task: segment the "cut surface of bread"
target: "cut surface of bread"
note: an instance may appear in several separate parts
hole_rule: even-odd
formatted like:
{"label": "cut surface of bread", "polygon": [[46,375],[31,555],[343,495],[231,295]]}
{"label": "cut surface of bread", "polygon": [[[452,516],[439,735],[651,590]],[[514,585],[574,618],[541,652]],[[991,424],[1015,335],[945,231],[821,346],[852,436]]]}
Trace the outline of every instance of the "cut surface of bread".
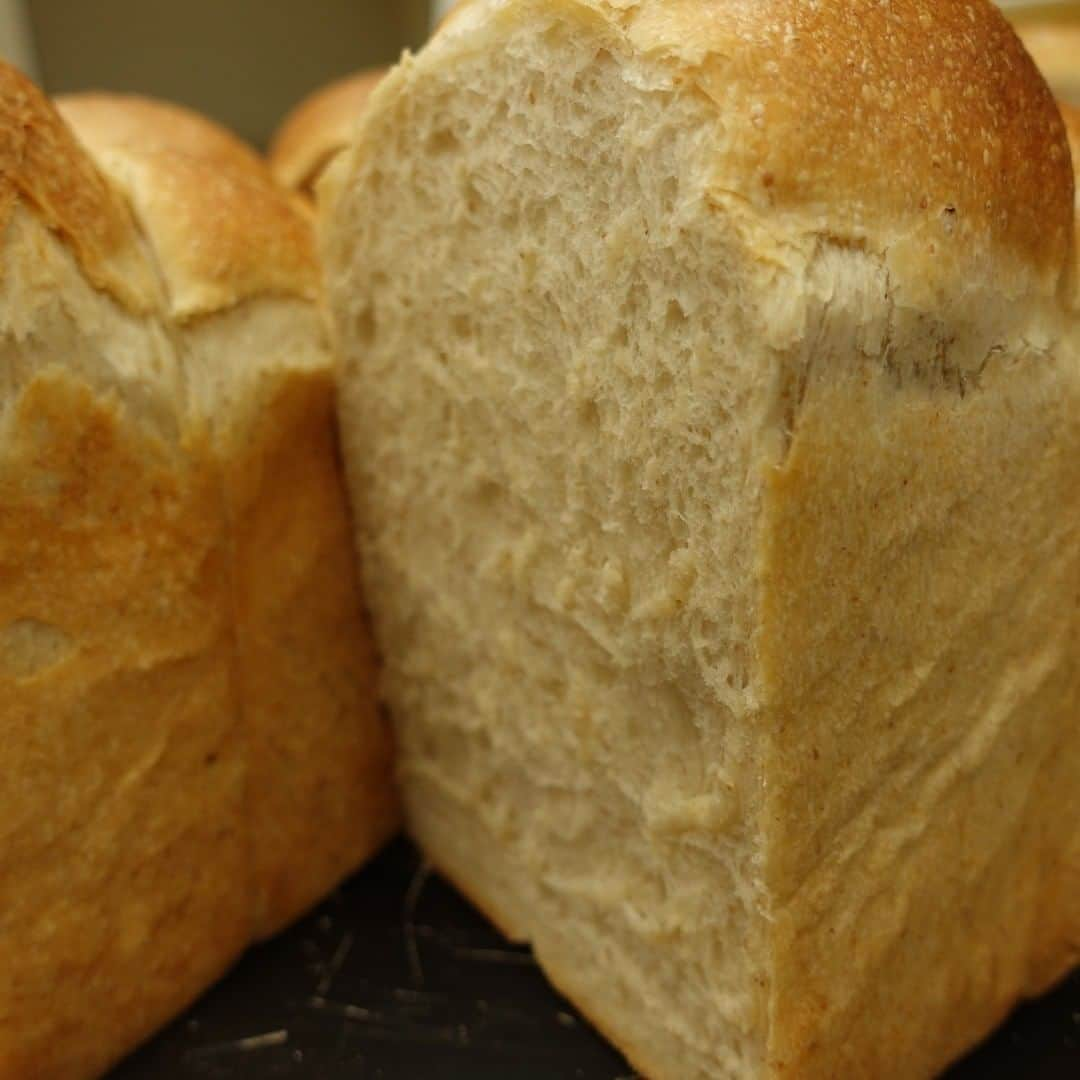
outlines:
{"label": "cut surface of bread", "polygon": [[987,3],[616,2],[612,0],[478,0],[460,5],[428,48],[389,74],[323,189],[322,245],[343,365],[341,431],[409,825],[429,856],[512,936],[532,942],[547,973],[651,1078],[928,1077],[983,1036],[1024,996],[1039,992],[1076,962],[1080,933],[1080,649],[1080,397],[1076,316],[1067,309],[1075,189],[1061,120],[1046,87],[1002,17]]}
{"label": "cut surface of bread", "polygon": [[298,105],[283,122],[273,139],[269,155],[270,167],[278,183],[313,197],[318,179],[331,161],[349,142],[369,97],[386,73],[384,69],[361,72],[338,81],[317,91]]}
{"label": "cut surface of bread", "polygon": [[333,430],[333,368],[317,303],[318,279],[309,227],[243,144],[194,114],[137,99],[69,99],[63,106],[87,152],[40,91],[0,64],[0,689],[0,958],[0,1078],[70,1080],[97,1075],[217,978],[245,946],[297,916],[371,853],[395,827],[388,739],[375,710],[371,652],[363,622]]}

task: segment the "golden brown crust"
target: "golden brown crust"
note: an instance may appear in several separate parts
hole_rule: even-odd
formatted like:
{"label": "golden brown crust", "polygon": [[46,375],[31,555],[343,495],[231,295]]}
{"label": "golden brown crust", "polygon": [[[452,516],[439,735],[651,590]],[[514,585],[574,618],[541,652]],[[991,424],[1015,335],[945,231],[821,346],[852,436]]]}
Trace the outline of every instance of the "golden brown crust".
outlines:
{"label": "golden brown crust", "polygon": [[[918,233],[917,254],[931,260],[967,243],[978,257],[1014,252],[1055,283],[1062,269],[1072,223],[1072,182],[1057,111],[1048,90],[1005,21],[990,3],[961,0],[909,0],[895,4],[834,2],[809,5],[793,0],[769,0],[756,5],[728,5],[703,75],[717,101],[723,101],[732,70],[723,53],[738,49],[749,70],[741,97],[746,114],[753,117],[756,100],[765,102],[761,122],[742,126],[738,158],[744,175],[755,175],[769,207],[828,207],[827,216],[858,238],[880,231],[892,237]],[[667,27],[655,4],[640,33],[647,48],[661,35],[692,32],[688,16]]]}
{"label": "golden brown crust", "polygon": [[131,217],[118,196],[77,143],[53,106],[35,85],[14,68],[0,60],[0,228],[6,225],[17,202],[23,202],[72,248],[89,280],[137,311],[153,307],[157,294],[153,274],[144,258]]}
{"label": "golden brown crust", "polygon": [[[1062,103],[1061,110],[1073,159],[1076,173],[1080,173],[1080,108]],[[1080,187],[1077,191],[1078,204],[1080,202]]]}
{"label": "golden brown crust", "polygon": [[[1061,108],[1073,161],[1075,175],[1080,179],[1080,109],[1067,104],[1062,103]],[[1074,305],[1080,308],[1080,180],[1077,181],[1076,200],[1074,266]]]}
{"label": "golden brown crust", "polygon": [[612,46],[667,67],[674,85],[689,85],[715,101],[724,123],[718,130],[713,196],[718,206],[732,213],[750,208],[786,237],[826,236],[888,252],[892,270],[933,297],[969,278],[1009,293],[1058,292],[1067,265],[1073,227],[1073,180],[1059,112],[1047,86],[1006,20],[988,0],[858,0],[726,2],[705,5],[691,0],[466,0],[447,19],[437,41],[445,45],[530,17],[610,27]]}
{"label": "golden brown crust", "polygon": [[94,153],[125,147],[141,151],[168,150],[248,169],[259,175],[265,167],[259,155],[236,135],[193,110],[171,103],[134,95],[95,92],[59,96],[55,100],[57,110],[75,131],[80,141]]}
{"label": "golden brown crust", "polygon": [[256,296],[269,294],[313,299],[318,295],[319,274],[310,225],[291,197],[275,184],[264,164],[239,140],[213,122],[178,107],[134,97],[97,95],[64,99],[63,112],[103,168],[126,193],[155,250],[169,290],[174,316],[186,318],[214,313]]}
{"label": "golden brown crust", "polygon": [[279,183],[311,196],[316,182],[330,160],[345,146],[370,95],[386,74],[385,68],[357,73],[323,88],[307,98],[288,115],[274,136],[269,155],[270,168]]}
{"label": "golden brown crust", "polygon": [[273,295],[313,300],[319,296],[320,278],[311,225],[289,197],[269,177],[216,161],[164,150],[145,153],[122,148],[109,154],[111,176],[127,192],[136,214],[156,250],[169,291],[173,316],[182,319],[218,312],[255,297]]}
{"label": "golden brown crust", "polygon": [[[363,617],[344,490],[333,433],[333,376],[314,311],[280,315],[280,333],[297,336],[297,354],[256,343],[255,307],[230,315],[243,323],[199,322],[210,338],[189,337],[211,369],[220,362],[227,415],[216,416],[233,534],[235,574],[234,593],[241,685],[250,742],[248,806],[253,828],[252,854],[257,882],[255,934],[265,937],[291,921],[380,846],[396,828],[398,813],[390,783],[389,736],[375,710],[374,661]],[[81,136],[89,124],[88,143],[128,195],[151,241],[178,317],[205,316],[269,294],[314,299],[318,289],[311,225],[289,194],[272,182],[266,165],[220,128],[187,110],[177,110],[181,122],[166,135],[144,132],[166,122],[173,108],[137,99],[97,98],[64,108]]]}
{"label": "golden brown crust", "polygon": [[218,484],[205,447],[188,438],[182,450],[147,432],[113,396],[96,393],[79,375],[53,362],[10,403],[0,455],[0,725],[4,741],[4,768],[0,780],[0,1076],[7,1080],[72,1080],[98,1074],[221,974],[251,937],[251,897],[244,804],[245,745],[232,692],[226,541]]}
{"label": "golden brown crust", "polygon": [[[0,311],[5,422],[0,454],[0,718],[6,757],[0,776],[0,930],[0,966],[0,1079],[70,1080],[98,1074],[206,988],[250,942],[278,928],[313,903],[382,843],[397,826],[397,806],[389,780],[389,736],[376,714],[371,651],[364,626],[333,426],[333,369],[316,305],[272,300],[317,295],[310,225],[259,160],[215,126],[191,114],[155,133],[153,118],[172,115],[168,106],[116,98],[69,110],[92,150],[89,157],[39,91],[0,66],[0,194],[9,219],[2,267],[9,296]],[[153,317],[133,319],[88,286],[91,268],[121,295],[145,273]],[[172,291],[172,313],[163,308],[161,277]]]}

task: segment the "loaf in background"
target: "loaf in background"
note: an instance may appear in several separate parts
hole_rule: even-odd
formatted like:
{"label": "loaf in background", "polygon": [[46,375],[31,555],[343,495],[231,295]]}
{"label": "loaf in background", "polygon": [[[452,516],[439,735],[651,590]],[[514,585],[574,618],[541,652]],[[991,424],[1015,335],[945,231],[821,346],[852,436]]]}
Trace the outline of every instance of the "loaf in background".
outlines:
{"label": "loaf in background", "polygon": [[369,97],[386,73],[383,68],[358,73],[335,82],[317,91],[299,104],[284,120],[273,138],[269,153],[269,166],[279,183],[313,198],[317,181],[330,162],[349,142]]}
{"label": "loaf in background", "polygon": [[1076,963],[1080,949],[1080,379],[1077,311],[1070,303],[1074,182],[1061,119],[1045,84],[998,11],[985,1],[673,3],[656,0],[475,0],[461,4],[425,52],[404,61],[373,94],[355,140],[320,187],[322,245],[343,365],[342,434],[367,587],[396,732],[408,825],[429,856],[513,937],[532,942],[547,973],[651,1078],[913,1078],[933,1075]]}
{"label": "loaf in background", "polygon": [[375,710],[371,652],[362,620],[332,428],[333,367],[318,306],[319,278],[307,219],[272,182],[255,155],[209,122],[155,103],[103,98],[69,100],[64,107],[90,154],[40,92],[12,69],[0,65],[0,188],[6,225],[0,269],[0,711],[4,764],[0,776],[0,1078],[64,1080],[95,1076],[195,997],[251,942],[299,914],[373,851],[394,829],[397,809],[389,780],[389,741]]}

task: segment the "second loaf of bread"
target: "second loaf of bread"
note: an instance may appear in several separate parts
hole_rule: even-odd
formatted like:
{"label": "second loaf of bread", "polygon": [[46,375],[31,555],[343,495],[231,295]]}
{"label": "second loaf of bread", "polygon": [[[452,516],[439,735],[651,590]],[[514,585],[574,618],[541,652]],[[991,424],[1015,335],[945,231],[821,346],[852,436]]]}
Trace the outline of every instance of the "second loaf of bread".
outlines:
{"label": "second loaf of bread", "polygon": [[95,1076],[195,997],[251,942],[272,932],[318,899],[387,837],[397,818],[389,777],[389,741],[375,710],[372,654],[363,623],[332,422],[333,367],[317,302],[319,283],[309,226],[251,151],[203,119],[159,103],[95,97],[66,100],[62,109],[85,147],[41,94],[13,70],[0,65],[0,204],[6,227],[0,255],[0,595],[0,1076],[5,1080],[75,1080]]}

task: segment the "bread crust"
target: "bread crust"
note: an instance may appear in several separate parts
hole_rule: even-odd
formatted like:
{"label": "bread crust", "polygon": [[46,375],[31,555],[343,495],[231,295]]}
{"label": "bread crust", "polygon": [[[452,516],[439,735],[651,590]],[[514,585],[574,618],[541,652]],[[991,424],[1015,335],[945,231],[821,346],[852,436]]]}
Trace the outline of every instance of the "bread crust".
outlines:
{"label": "bread crust", "polygon": [[385,69],[376,69],[358,73],[335,82],[319,90],[300,103],[284,120],[273,138],[269,153],[270,168],[279,183],[312,197],[318,179],[332,158],[345,147],[371,94],[387,73]]}
{"label": "bread crust", "polygon": [[[65,99],[63,110],[104,168],[125,191],[168,285],[170,312],[212,364],[224,361],[209,420],[216,431],[233,546],[233,582],[241,693],[251,748],[249,789],[254,867],[261,894],[256,902],[255,934],[268,937],[296,918],[388,839],[396,829],[399,809],[390,779],[390,738],[375,703],[375,660],[363,613],[334,427],[334,369],[318,311],[319,276],[311,224],[294,197],[273,182],[265,163],[223,128],[194,113],[148,99],[95,96]],[[258,345],[256,319],[270,319],[270,339]],[[274,350],[278,335],[295,341],[295,356]],[[235,336],[219,324],[224,317],[234,320]]]}
{"label": "bread crust", "polygon": [[266,168],[257,152],[232,132],[187,107],[138,95],[101,92],[86,92],[59,96],[54,100],[57,110],[91,154],[118,147],[136,151],[169,150],[216,162],[224,162],[261,176]]}
{"label": "bread crust", "polygon": [[[626,748],[630,813],[601,785],[625,764],[614,752],[565,797],[583,747],[622,718],[594,716],[630,681],[636,642],[604,607],[635,529],[585,516],[567,537],[592,463],[581,459],[653,433],[632,408],[667,400],[653,387],[665,376],[681,406],[654,427],[677,439],[704,401],[694,394],[693,365],[739,368],[735,425],[777,436],[754,446],[747,504],[716,494],[729,460],[718,454],[708,501],[697,517],[734,533],[746,515],[755,553],[720,621],[727,628],[747,593],[749,632],[733,647],[710,626],[723,661],[748,653],[746,668],[728,676],[761,782],[732,785],[766,854],[738,883],[760,900],[737,945],[767,925],[758,981],[749,965],[734,976],[747,991],[736,1007],[761,1040],[760,1076],[922,1076],[942,1066],[1074,961],[1075,382],[1065,353],[1072,328],[1064,308],[1074,251],[1074,183],[1064,124],[1040,75],[1001,15],[988,3],[694,3],[691,0],[473,0],[458,6],[430,48],[392,75],[336,167],[323,235],[349,373],[342,405],[387,657],[387,696],[400,715],[409,823],[427,849],[503,922],[535,939],[543,963],[595,1012],[646,1019],[645,989],[636,1000],[596,982],[542,944],[593,870],[544,814],[610,810],[610,837],[651,837],[642,783]],[[631,303],[662,276],[645,245],[619,247],[610,267],[571,231],[610,238],[606,208],[649,204],[638,230],[697,256],[715,230],[738,251],[716,276],[741,312],[791,302],[786,338],[757,318],[750,336],[728,309],[701,315],[699,342],[674,371],[621,329]],[[579,404],[591,424],[564,453],[574,410],[549,415],[508,388],[536,349],[556,374],[533,393],[543,405]],[[624,668],[597,689],[572,654],[581,626]],[[687,312],[681,300],[723,257],[666,278],[673,340]],[[654,939],[639,987],[661,986],[665,963],[694,967],[672,938]],[[583,927],[568,931],[584,952],[602,939],[621,897],[603,894]],[[442,829],[443,810],[422,776],[443,777],[475,829]],[[763,369],[800,383],[764,416],[750,405]],[[663,493],[683,513],[690,452],[672,452]],[[537,554],[547,542],[569,561],[593,544],[593,566],[561,578]],[[1011,638],[994,604],[1022,594],[1026,630]],[[453,562],[426,543],[436,521],[461,529]],[[610,172],[657,185],[616,189],[603,207],[588,200]],[[478,607],[491,617],[460,650],[445,643]],[[416,423],[444,409],[450,449]],[[444,694],[440,670],[484,673]],[[743,1075],[756,1050],[709,1075]],[[396,219],[387,176],[409,192]],[[664,630],[691,604],[675,590]],[[685,133],[694,150],[680,157],[664,139]],[[611,376],[577,397],[584,371]],[[544,490],[539,459],[567,486]],[[510,611],[538,640],[514,637]],[[641,905],[653,916],[677,887]],[[573,287],[584,279],[593,303],[579,305]],[[657,1072],[689,1071],[675,1054]],[[541,251],[542,288],[526,251]],[[519,556],[515,541],[527,527],[531,547]]]}
{"label": "bread crust", "polygon": [[51,103],[32,82],[11,66],[0,62],[0,227],[6,227],[17,204],[29,206],[46,226],[64,239],[75,255],[88,279],[133,311],[145,311],[154,307],[160,295],[151,268],[143,254],[132,218],[116,192],[94,168]]}
{"label": "bread crust", "polygon": [[0,192],[6,228],[2,275],[5,348],[0,363],[0,719],[6,750],[0,823],[0,1078],[74,1080],[99,1074],[219,977],[248,943],[273,933],[313,904],[393,834],[399,814],[390,778],[390,741],[374,699],[374,658],[363,617],[333,422],[334,370],[319,307],[319,277],[308,218],[294,197],[276,187],[260,159],[225,131],[188,111],[141,99],[97,95],[63,103],[79,139],[37,88],[0,63]]}
{"label": "bread crust", "polygon": [[1073,179],[1061,118],[1049,89],[1009,24],[989,0],[898,0],[894,3],[784,0],[706,4],[690,0],[466,0],[450,14],[438,39],[446,47],[480,48],[486,35],[522,18],[551,17],[608,29],[614,48],[623,44],[670,67],[672,81],[692,87],[715,103],[719,117],[712,196],[718,206],[766,213],[777,236],[825,235],[846,243],[888,251],[893,270],[920,302],[927,302],[958,279],[974,273],[1009,294],[1059,292],[1067,263],[1073,227]]}
{"label": "bread crust", "polygon": [[188,110],[143,98],[94,94],[63,97],[58,106],[90,150],[111,173],[114,181],[123,185],[152,244],[168,285],[171,313],[182,319],[210,314],[260,296],[273,295],[314,301],[319,296],[319,271],[310,222],[287,193],[273,183],[261,159],[229,132]]}

